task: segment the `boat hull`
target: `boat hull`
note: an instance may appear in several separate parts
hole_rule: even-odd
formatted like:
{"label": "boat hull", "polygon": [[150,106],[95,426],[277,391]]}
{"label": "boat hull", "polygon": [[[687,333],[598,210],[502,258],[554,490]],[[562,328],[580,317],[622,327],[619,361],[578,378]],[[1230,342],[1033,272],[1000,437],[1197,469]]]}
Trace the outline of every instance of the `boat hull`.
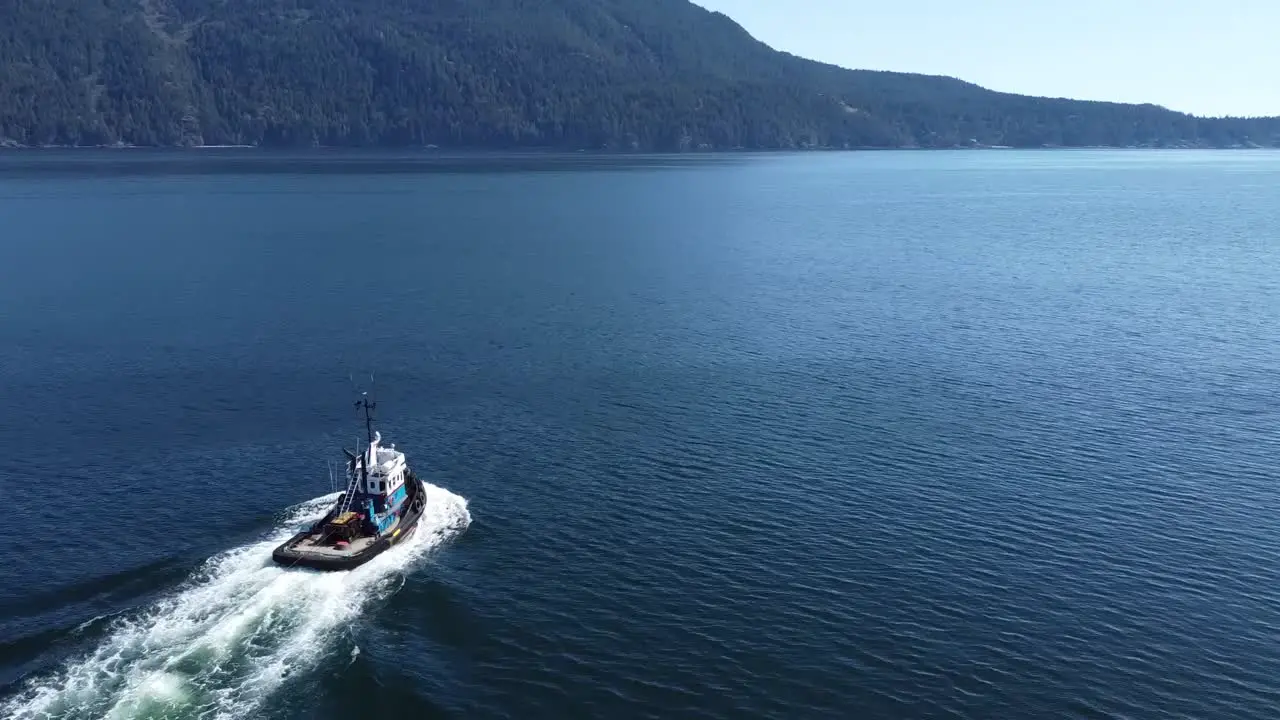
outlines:
{"label": "boat hull", "polygon": [[307,568],[325,571],[341,571],[354,569],[368,562],[383,552],[403,542],[413,535],[425,507],[425,489],[420,480],[414,479],[410,488],[414,490],[405,501],[406,511],[394,528],[388,533],[373,540],[358,551],[340,554],[333,552],[319,553],[307,550],[303,542],[316,531],[314,527],[296,534],[273,551],[272,558],[277,564],[290,568]]}

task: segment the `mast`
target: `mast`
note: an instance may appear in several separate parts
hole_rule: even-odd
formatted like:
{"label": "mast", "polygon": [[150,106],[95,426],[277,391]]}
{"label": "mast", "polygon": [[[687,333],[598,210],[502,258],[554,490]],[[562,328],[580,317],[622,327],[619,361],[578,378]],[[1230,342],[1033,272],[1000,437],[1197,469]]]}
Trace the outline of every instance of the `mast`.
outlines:
{"label": "mast", "polygon": [[372,411],[376,408],[376,402],[370,401],[367,392],[363,392],[361,400],[357,401],[354,405],[359,409],[363,409],[365,420],[367,435],[367,441],[372,445],[374,438]]}

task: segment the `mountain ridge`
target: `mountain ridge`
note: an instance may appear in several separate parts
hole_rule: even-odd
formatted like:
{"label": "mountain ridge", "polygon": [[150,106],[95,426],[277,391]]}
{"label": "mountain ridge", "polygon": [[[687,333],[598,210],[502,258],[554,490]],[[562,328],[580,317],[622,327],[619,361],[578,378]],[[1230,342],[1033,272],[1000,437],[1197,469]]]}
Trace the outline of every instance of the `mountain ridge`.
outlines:
{"label": "mountain ridge", "polygon": [[842,68],[771,49],[728,16],[680,0],[234,0],[0,0],[0,14],[14,20],[0,30],[0,145],[75,145],[434,146],[461,149],[570,149],[655,151],[830,148],[1053,147],[1280,147],[1280,118],[1202,118],[1156,106],[1025,96],[995,91],[953,77]]}

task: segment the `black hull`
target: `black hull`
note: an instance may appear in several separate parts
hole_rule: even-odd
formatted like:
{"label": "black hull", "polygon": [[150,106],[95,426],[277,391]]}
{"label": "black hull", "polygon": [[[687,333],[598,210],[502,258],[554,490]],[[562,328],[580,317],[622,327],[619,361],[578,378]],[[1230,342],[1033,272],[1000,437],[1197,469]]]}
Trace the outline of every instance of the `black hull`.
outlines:
{"label": "black hull", "polygon": [[345,571],[361,566],[383,552],[411,537],[415,530],[425,507],[425,489],[419,480],[414,479],[409,487],[413,490],[405,500],[406,512],[390,535],[380,537],[361,551],[343,556],[317,556],[297,549],[297,544],[313,532],[311,528],[298,533],[273,551],[272,558],[274,562],[285,567],[307,568],[325,571]]}

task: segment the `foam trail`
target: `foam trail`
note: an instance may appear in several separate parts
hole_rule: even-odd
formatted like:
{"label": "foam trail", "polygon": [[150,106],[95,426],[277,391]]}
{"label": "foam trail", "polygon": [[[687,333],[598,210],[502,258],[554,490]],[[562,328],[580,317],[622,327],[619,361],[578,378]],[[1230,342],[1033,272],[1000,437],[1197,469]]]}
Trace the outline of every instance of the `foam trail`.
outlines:
{"label": "foam trail", "polygon": [[0,717],[27,720],[50,718],[110,718],[189,717],[227,719],[253,716],[259,705],[293,673],[315,666],[333,640],[370,600],[385,596],[398,588],[397,576],[434,548],[463,531],[471,522],[465,499],[427,483],[425,510],[412,537],[353,571],[324,573],[277,567],[269,559],[273,548],[300,528],[321,518],[339,494],[320,497],[292,508],[284,522],[268,539],[214,556],[176,592],[139,613],[119,619],[97,648],[50,676],[33,679],[14,697],[0,705]]}

